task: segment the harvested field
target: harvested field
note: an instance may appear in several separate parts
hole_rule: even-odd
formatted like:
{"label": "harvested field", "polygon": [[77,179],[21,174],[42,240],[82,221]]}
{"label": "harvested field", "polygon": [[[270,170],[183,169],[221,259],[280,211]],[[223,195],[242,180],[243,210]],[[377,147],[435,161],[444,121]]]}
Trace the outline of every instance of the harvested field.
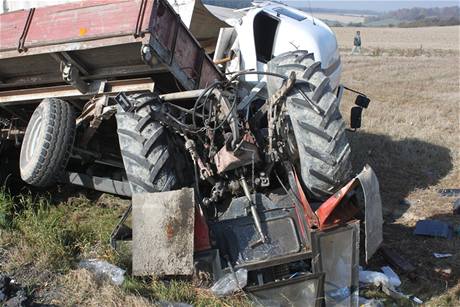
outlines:
{"label": "harvested field", "polygon": [[361,23],[365,21],[366,16],[361,15],[343,14],[322,13],[312,13],[313,17],[317,18],[331,21],[335,21],[346,24],[351,23]]}
{"label": "harvested field", "polygon": [[[460,302],[460,236],[451,240],[439,238],[418,237],[413,235],[415,223],[423,219],[438,219],[460,228],[460,218],[452,214],[452,203],[456,198],[440,196],[436,190],[446,188],[459,188],[460,178],[460,83],[458,49],[458,27],[435,29],[431,28],[407,29],[360,29],[364,35],[364,44],[371,44],[376,48],[405,48],[416,47],[419,39],[425,47],[440,48],[451,46],[443,56],[416,56],[382,55],[376,56],[369,52],[356,57],[342,52],[344,71],[342,80],[345,85],[364,92],[373,100],[370,107],[364,113],[363,128],[356,133],[350,133],[354,157],[354,165],[358,169],[368,162],[375,170],[380,181],[385,216],[384,243],[416,266],[416,278],[412,280],[403,275],[403,291],[414,294],[432,306],[458,306]],[[342,47],[344,44],[344,36],[352,36],[355,29],[337,28],[337,32]],[[342,101],[343,113],[347,113],[353,102],[353,95],[346,95]],[[435,272],[436,268],[450,268],[453,272],[446,278]],[[433,252],[452,253],[453,257],[442,259],[433,258]],[[384,263],[377,257],[374,261],[376,266]],[[400,33],[389,41],[389,33]],[[457,36],[457,46],[447,39],[453,39]],[[439,36],[443,32],[444,42]]]}
{"label": "harvested field", "polygon": [[458,53],[460,41],[460,26],[450,26],[446,27],[435,27],[413,28],[388,28],[346,27],[338,27],[333,29],[336,34],[340,48],[351,49],[356,31],[361,31],[362,40],[364,48],[374,49],[378,48],[386,50],[391,49],[429,49],[449,51],[454,51]]}

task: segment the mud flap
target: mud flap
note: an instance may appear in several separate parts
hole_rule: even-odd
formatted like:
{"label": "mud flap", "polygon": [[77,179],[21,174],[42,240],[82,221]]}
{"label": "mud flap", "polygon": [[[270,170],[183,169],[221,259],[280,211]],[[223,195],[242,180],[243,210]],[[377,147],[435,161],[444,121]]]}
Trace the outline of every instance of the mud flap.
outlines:
{"label": "mud flap", "polygon": [[184,188],[180,190],[157,193],[142,193],[134,194],[132,199],[133,207],[133,248],[132,265],[133,275],[140,276],[154,275],[159,277],[171,275],[193,275],[194,231],[194,191],[190,188]]}
{"label": "mud flap", "polygon": [[383,224],[382,205],[378,180],[374,172],[370,166],[366,165],[360,174],[356,177],[359,181],[364,195],[365,211],[365,246],[366,262],[373,256],[379,247],[383,240],[383,233],[382,228]]}

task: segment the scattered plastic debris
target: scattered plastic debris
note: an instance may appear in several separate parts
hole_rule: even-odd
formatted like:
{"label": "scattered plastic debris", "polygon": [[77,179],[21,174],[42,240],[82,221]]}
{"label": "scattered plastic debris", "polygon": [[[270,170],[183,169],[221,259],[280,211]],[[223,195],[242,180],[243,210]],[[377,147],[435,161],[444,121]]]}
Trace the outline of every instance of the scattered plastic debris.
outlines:
{"label": "scattered plastic debris", "polygon": [[123,283],[124,279],[125,270],[118,267],[105,261],[96,259],[90,259],[86,260],[81,260],[78,267],[84,268],[95,274],[99,277],[105,277],[111,280],[113,284],[117,285],[121,285]]}
{"label": "scattered plastic debris", "polygon": [[392,287],[391,282],[390,284],[390,279],[383,273],[372,271],[361,270],[359,273],[359,282],[361,283],[368,284],[372,284],[378,287],[381,286]]}
{"label": "scattered plastic debris", "polygon": [[211,287],[211,291],[218,296],[226,296],[232,294],[245,287],[247,283],[248,271],[245,269],[240,269],[235,272],[227,273],[221,278]]}
{"label": "scattered plastic debris", "polygon": [[368,299],[363,297],[359,297],[359,306],[362,307],[383,307],[384,305],[384,304],[381,300],[373,299]]}
{"label": "scattered plastic debris", "polygon": [[460,189],[439,189],[438,192],[441,196],[449,197],[453,197],[460,196]]}
{"label": "scattered plastic debris", "polygon": [[433,256],[436,258],[445,258],[452,257],[452,254],[448,253],[433,253]]}
{"label": "scattered plastic debris", "polygon": [[389,278],[390,284],[391,284],[395,287],[399,287],[401,285],[401,281],[398,275],[394,272],[392,268],[388,266],[383,266],[381,269],[384,274]]}
{"label": "scattered plastic debris", "polygon": [[452,269],[450,268],[435,268],[434,271],[440,275],[440,277],[444,279],[445,280],[449,280],[451,276],[452,272]]}
{"label": "scattered plastic debris", "polygon": [[414,233],[416,235],[420,235],[437,237],[441,237],[451,239],[452,237],[453,232],[451,227],[447,224],[441,221],[437,220],[422,220],[417,222],[416,227]]}
{"label": "scattered plastic debris", "polygon": [[422,304],[424,303],[422,300],[415,296],[410,296],[409,299],[414,302],[421,305]]}
{"label": "scattered plastic debris", "polygon": [[[424,304],[419,298],[410,295],[406,295],[395,288],[402,284],[400,280],[396,274],[390,267],[386,266],[387,267],[382,267],[382,271],[387,272],[388,276],[383,273],[372,271],[368,271],[360,269],[359,275],[359,279],[360,283],[367,284],[373,284],[374,286],[381,287],[382,291],[389,296],[395,299],[407,299],[412,301],[418,304]],[[366,306],[379,306],[377,305],[363,305]],[[360,300],[360,306],[362,306],[361,303],[361,297]]]}

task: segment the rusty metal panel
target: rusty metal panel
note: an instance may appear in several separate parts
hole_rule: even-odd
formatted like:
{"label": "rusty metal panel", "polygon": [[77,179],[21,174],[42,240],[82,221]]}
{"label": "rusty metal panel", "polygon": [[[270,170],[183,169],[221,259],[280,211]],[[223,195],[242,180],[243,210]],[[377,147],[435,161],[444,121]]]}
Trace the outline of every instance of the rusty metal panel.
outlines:
{"label": "rusty metal panel", "polygon": [[[166,49],[170,51],[174,48],[175,41],[179,24],[177,19],[178,19],[173,10],[169,10],[165,3],[161,2],[156,2],[153,14],[154,18],[151,32],[155,37],[160,44]],[[167,61],[171,59],[165,58],[162,60]],[[171,54],[168,55],[171,56]]]}
{"label": "rusty metal panel", "polygon": [[362,171],[357,177],[361,185],[364,194],[365,208],[365,246],[366,260],[367,262],[378,249],[383,241],[383,227],[382,204],[379,187],[379,183],[376,175],[370,166],[366,165]]}
{"label": "rusty metal panel", "polygon": [[203,60],[204,52],[201,48],[191,48],[195,43],[193,38],[189,32],[184,28],[180,27],[178,31],[177,36],[176,45],[174,49],[174,54],[173,56],[176,62],[180,69],[184,71],[188,78],[193,80],[196,84],[199,77],[201,70],[201,65]]}
{"label": "rusty metal panel", "polygon": [[[224,78],[169,4],[164,0],[137,0],[133,1],[123,0],[90,0],[79,2],[38,8],[34,10],[14,12],[0,15],[0,68],[3,88],[60,83],[59,63],[50,56],[54,53],[66,52],[86,68],[88,75],[84,78],[91,79],[95,73],[97,78],[118,77],[120,70],[128,71],[137,76],[148,74],[145,70],[150,66],[153,70],[161,64],[165,65],[186,91],[207,85],[214,80]],[[148,63],[142,62],[140,52],[141,44],[150,44],[154,52],[154,58]],[[24,46],[18,49],[20,37],[24,38]],[[25,61],[35,63],[26,65]],[[42,62],[48,64],[38,65]],[[30,27],[24,26],[30,23]],[[158,72],[152,70],[152,74]]]}
{"label": "rusty metal panel", "polygon": [[188,90],[203,88],[208,84],[216,80],[223,80],[224,77],[206,54],[204,50],[192,35],[170,5],[164,0],[155,0],[154,11],[152,17],[152,37],[150,44],[159,58],[170,65],[170,70],[183,86]]}
{"label": "rusty metal panel", "polygon": [[200,79],[199,86],[200,89],[204,89],[215,81],[218,80],[222,80],[222,77],[211,60],[211,59],[207,57],[207,54],[206,57],[203,62],[201,69]]}
{"label": "rusty metal panel", "polygon": [[9,50],[16,49],[18,46],[19,39],[23,31],[29,12],[24,10],[10,13],[0,14],[0,50]]}
{"label": "rusty metal panel", "polygon": [[23,102],[39,101],[45,98],[89,98],[104,95],[116,94],[120,92],[132,93],[135,92],[153,92],[154,88],[154,82],[149,78],[144,78],[140,79],[118,80],[104,82],[94,82],[90,87],[88,93],[82,94],[80,91],[69,85],[63,85],[48,87],[21,89],[23,90],[0,91],[0,105],[7,105],[12,103],[17,104]]}
{"label": "rusty metal panel", "polygon": [[129,1],[123,0],[114,0],[108,1],[92,0],[40,8],[36,9],[32,20],[32,24],[28,32],[25,44],[26,48],[31,46],[83,40],[89,40],[97,38],[118,36],[125,34],[133,33],[135,29],[140,7],[140,0]]}
{"label": "rusty metal panel", "polygon": [[139,276],[148,276],[189,275],[193,274],[194,228],[194,190],[190,188],[184,188],[180,190],[157,193],[146,193],[134,194],[132,199],[133,207],[133,251],[132,264],[133,274]]}

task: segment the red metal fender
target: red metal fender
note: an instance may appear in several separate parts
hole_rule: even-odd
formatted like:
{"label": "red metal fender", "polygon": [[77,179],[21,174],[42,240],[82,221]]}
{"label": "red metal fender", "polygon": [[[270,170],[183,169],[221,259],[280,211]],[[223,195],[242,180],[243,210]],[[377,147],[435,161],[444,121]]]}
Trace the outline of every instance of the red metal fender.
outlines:
{"label": "red metal fender", "polygon": [[323,229],[331,227],[335,225],[342,224],[348,221],[357,213],[358,213],[359,209],[350,202],[344,197],[351,191],[359,185],[359,181],[356,177],[350,181],[350,182],[337,192],[324,202],[315,212],[316,216],[318,217],[319,223],[319,228]]}
{"label": "red metal fender", "polygon": [[207,250],[211,248],[209,234],[209,229],[207,224],[206,219],[200,207],[196,205],[195,209],[194,240],[194,251],[197,252]]}

